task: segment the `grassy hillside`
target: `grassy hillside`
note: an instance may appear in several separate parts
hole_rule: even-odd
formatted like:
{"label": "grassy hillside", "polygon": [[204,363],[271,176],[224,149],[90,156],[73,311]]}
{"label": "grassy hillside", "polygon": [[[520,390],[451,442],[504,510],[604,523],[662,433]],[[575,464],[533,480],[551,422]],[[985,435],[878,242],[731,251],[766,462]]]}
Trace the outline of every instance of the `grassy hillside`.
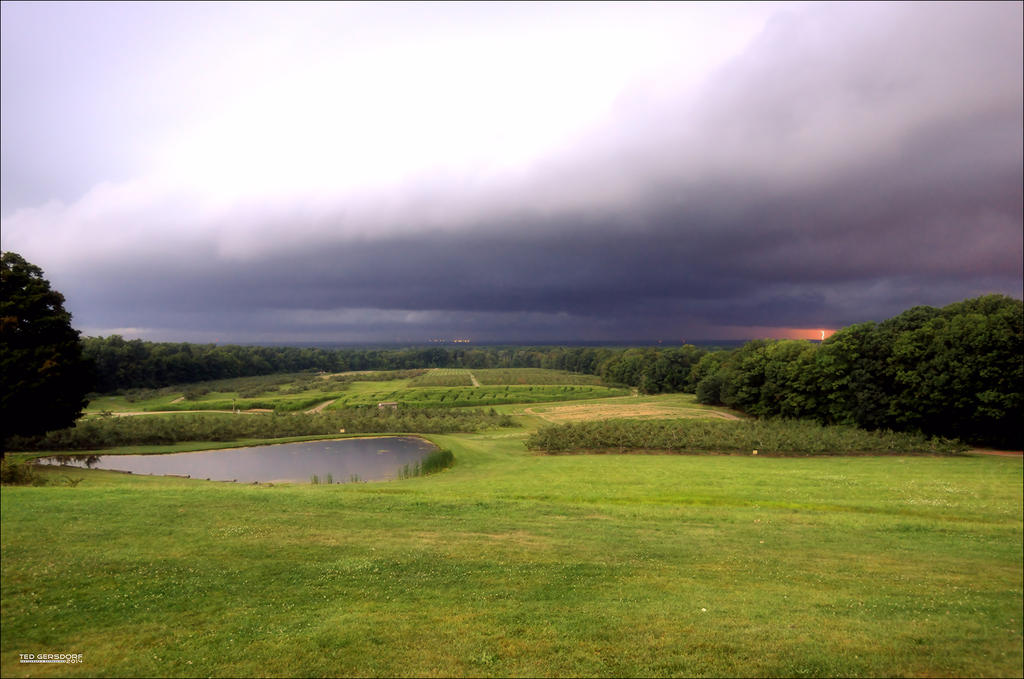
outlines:
{"label": "grassy hillside", "polygon": [[[524,451],[521,432],[430,437],[456,454],[456,467],[432,477],[374,484],[258,487],[82,471],[79,486],[2,489],[3,675],[302,676],[721,675],[760,676],[884,675],[1005,676],[1021,673],[1022,464],[1019,458],[790,458],[631,456],[537,456]],[[18,665],[23,652],[82,652],[83,665]]]}
{"label": "grassy hillside", "polygon": [[[523,443],[537,427],[614,417],[644,420],[675,418],[736,418],[726,410],[701,408],[687,395],[497,405],[519,426],[427,437],[455,454],[455,466],[433,476],[378,483],[255,486],[88,471],[44,471],[75,485],[3,488],[0,497],[2,592],[2,676],[1020,676],[1023,670],[1024,468],[1021,458],[900,456],[801,458],[738,456],[586,455],[555,456],[531,453]],[[416,376],[351,382],[341,393],[366,397],[384,390],[445,392],[452,387],[415,387]],[[20,665],[18,653],[83,653],[82,665]],[[462,390],[594,388],[601,385],[563,384],[466,386]],[[146,447],[148,452],[203,444]]]}

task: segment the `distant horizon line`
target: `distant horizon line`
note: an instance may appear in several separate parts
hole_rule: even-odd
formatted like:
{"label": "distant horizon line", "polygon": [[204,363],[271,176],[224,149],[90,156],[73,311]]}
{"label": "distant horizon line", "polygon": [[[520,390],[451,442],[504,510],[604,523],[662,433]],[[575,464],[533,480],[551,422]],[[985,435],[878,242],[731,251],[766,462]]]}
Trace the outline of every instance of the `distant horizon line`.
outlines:
{"label": "distant horizon line", "polygon": [[[748,342],[762,339],[771,340],[781,340],[789,338],[752,337],[740,339],[708,338],[677,340],[638,339],[626,340],[463,340],[456,341],[420,340],[334,341],[296,340],[236,341],[222,341],[154,340],[139,338],[123,338],[127,341],[139,340],[153,343],[259,347],[330,348],[420,348],[443,347],[460,348],[483,347],[627,347],[679,347],[688,345],[697,346],[739,346]],[[822,339],[809,338],[796,340],[820,344]],[[83,335],[83,339],[118,336],[114,334],[105,336]]]}

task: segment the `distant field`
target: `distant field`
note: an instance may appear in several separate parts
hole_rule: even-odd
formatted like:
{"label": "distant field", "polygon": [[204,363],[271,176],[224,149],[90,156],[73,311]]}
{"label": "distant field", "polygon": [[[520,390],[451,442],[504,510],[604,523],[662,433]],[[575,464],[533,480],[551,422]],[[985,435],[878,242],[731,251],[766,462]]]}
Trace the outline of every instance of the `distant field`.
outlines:
{"label": "distant field", "polygon": [[[432,369],[426,374],[411,381],[410,386],[476,386],[501,385],[603,385],[601,379],[594,375],[586,375],[564,371],[533,368],[493,369],[459,369],[443,368],[441,369]],[[479,384],[473,384],[474,377]]]}
{"label": "distant field", "polygon": [[90,403],[87,414],[98,414],[106,411],[115,412],[145,412],[218,410],[229,411],[233,409],[244,410],[275,410],[284,412],[305,410],[325,401],[338,398],[343,392],[332,391],[309,390],[301,393],[286,395],[272,395],[245,398],[239,397],[233,392],[211,392],[193,400],[183,399],[179,397],[162,397],[127,403],[122,397],[102,397]]}
{"label": "distant field", "polygon": [[261,409],[298,410],[335,397],[348,386],[347,382],[336,379],[327,379],[315,373],[295,373],[211,381],[154,389],[133,390],[124,394],[100,396],[89,402],[86,414],[98,414],[104,412],[221,410],[257,408]]}
{"label": "distant field", "polygon": [[473,386],[469,370],[444,368],[440,369],[431,369],[426,374],[416,378],[410,382],[410,386],[425,387],[450,387]]}
{"label": "distant field", "polygon": [[521,403],[534,403],[612,397],[627,394],[628,390],[597,386],[563,385],[543,386],[493,386],[471,387],[413,387],[342,394],[329,408],[336,408],[374,406],[381,402],[394,402],[407,407],[443,407],[488,406]]}
{"label": "distant field", "polygon": [[472,370],[473,374],[482,385],[602,385],[603,383],[598,376],[563,371],[532,368],[519,368],[515,369],[488,369]]}
{"label": "distant field", "polygon": [[137,390],[129,394],[100,396],[89,403],[86,413],[96,415],[106,412],[146,412],[212,410],[276,410],[282,412],[303,411],[333,400],[332,408],[376,406],[381,401],[393,401],[408,407],[486,406],[519,403],[530,403],[613,397],[628,394],[629,390],[605,387],[596,376],[580,375],[562,371],[530,369],[490,370],[434,369],[427,371],[367,371],[326,375],[306,373],[215,381],[150,390]]}

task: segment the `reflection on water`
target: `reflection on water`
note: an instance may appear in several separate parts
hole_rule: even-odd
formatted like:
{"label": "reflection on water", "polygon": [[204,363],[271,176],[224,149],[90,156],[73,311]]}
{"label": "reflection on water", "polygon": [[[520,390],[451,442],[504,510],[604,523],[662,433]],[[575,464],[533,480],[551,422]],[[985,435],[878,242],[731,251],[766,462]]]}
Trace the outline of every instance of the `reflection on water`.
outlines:
{"label": "reflection on water", "polygon": [[[105,455],[91,458],[89,466],[95,469],[128,471],[136,474],[188,476],[201,479],[246,482],[308,482],[316,474],[323,483],[329,473],[335,482],[346,482],[350,480],[382,480],[396,478],[400,469],[407,464],[411,466],[437,448],[418,437],[379,437],[284,444],[201,452],[148,455]],[[54,456],[47,461],[86,467],[86,461]]]}

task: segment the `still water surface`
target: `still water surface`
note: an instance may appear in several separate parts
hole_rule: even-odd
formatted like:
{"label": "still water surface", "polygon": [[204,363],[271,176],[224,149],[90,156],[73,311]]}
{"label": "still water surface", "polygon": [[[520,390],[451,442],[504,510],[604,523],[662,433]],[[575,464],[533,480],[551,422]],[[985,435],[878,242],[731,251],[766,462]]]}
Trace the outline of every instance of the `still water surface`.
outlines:
{"label": "still water surface", "polygon": [[[323,483],[328,473],[332,475],[334,482],[348,482],[357,476],[360,481],[394,479],[406,463],[411,466],[436,449],[434,445],[418,437],[380,437],[372,438],[317,441],[200,452],[150,455],[103,455],[90,466],[94,469],[129,471],[136,474],[189,476],[195,478],[222,481],[255,482],[308,482],[315,473]],[[58,458],[48,458],[52,462],[84,467],[84,462]]]}

